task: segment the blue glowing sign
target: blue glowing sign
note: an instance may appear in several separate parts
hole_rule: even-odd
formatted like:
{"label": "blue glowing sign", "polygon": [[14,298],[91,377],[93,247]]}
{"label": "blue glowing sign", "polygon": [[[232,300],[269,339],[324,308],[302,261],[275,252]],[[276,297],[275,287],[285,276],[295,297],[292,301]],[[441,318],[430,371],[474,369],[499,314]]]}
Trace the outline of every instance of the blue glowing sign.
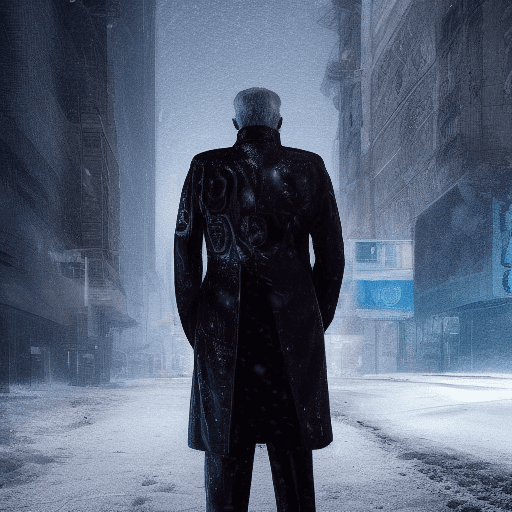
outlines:
{"label": "blue glowing sign", "polygon": [[359,280],[357,283],[357,293],[356,308],[363,309],[381,310],[381,309],[407,312],[412,311],[414,306],[413,299],[413,280],[381,280],[377,281]]}

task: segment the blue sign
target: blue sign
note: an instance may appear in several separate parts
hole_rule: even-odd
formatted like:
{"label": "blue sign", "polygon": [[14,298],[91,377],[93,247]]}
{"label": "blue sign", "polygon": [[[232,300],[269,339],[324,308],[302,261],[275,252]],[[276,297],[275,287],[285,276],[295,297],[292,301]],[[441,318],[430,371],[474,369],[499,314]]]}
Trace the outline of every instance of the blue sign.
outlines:
{"label": "blue sign", "polygon": [[413,280],[381,280],[377,281],[359,280],[357,283],[357,297],[356,306],[358,309],[387,310],[403,311],[404,312],[413,311],[414,304],[413,301]]}

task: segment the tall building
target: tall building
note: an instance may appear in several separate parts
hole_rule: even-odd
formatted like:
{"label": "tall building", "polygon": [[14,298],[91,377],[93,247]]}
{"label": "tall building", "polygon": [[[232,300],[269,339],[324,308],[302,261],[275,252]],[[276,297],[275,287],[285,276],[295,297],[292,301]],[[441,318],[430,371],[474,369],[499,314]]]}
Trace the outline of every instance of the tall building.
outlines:
{"label": "tall building", "polygon": [[[392,326],[398,370],[450,371],[512,371],[512,245],[512,180],[511,176],[512,70],[512,10],[507,0],[398,0],[390,2],[371,0],[335,0],[329,13],[340,36],[339,52],[326,72],[326,89],[340,110],[340,157],[343,222],[346,237],[358,241],[412,241],[414,245],[414,319],[395,319]],[[346,319],[347,329],[364,333],[366,343],[371,345],[371,326],[356,314]],[[372,320],[379,325],[387,319]]]}
{"label": "tall building", "polygon": [[58,379],[78,384],[98,383],[109,381],[113,337],[130,322],[124,311],[124,296],[119,277],[119,178],[113,106],[113,81],[107,53],[108,28],[116,14],[115,3],[105,0],[59,1],[53,0],[29,1],[1,2],[0,59],[0,227],[0,378],[4,392],[13,383],[49,382]]}
{"label": "tall building", "polygon": [[110,33],[110,53],[114,67],[116,97],[115,110],[119,157],[121,201],[120,206],[120,226],[122,243],[120,247],[120,270],[122,283],[126,292],[127,312],[138,324],[122,332],[117,340],[114,353],[116,370],[122,376],[148,376],[158,374],[164,367],[169,334],[161,321],[164,315],[163,284],[155,269],[155,16],[156,0],[127,0],[119,3],[119,14]]}

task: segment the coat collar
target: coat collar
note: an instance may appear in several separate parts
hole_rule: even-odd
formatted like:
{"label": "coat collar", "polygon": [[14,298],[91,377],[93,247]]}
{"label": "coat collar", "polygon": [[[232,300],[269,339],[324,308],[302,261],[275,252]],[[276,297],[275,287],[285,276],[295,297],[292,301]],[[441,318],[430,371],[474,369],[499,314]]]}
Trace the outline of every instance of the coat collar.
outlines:
{"label": "coat collar", "polygon": [[243,142],[259,140],[263,140],[271,142],[275,142],[281,144],[280,138],[280,134],[278,130],[262,125],[256,126],[249,126],[245,127],[238,131],[237,136],[237,140],[236,144],[239,144]]}

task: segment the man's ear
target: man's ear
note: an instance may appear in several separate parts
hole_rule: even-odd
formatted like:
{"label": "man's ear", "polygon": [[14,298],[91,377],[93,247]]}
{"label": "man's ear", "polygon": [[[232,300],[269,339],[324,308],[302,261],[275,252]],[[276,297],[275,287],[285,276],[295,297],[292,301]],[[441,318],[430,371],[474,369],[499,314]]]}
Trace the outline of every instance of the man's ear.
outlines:
{"label": "man's ear", "polygon": [[279,120],[278,124],[276,129],[279,130],[281,128],[283,119],[282,116]]}
{"label": "man's ear", "polygon": [[235,128],[237,129],[235,130],[240,130],[237,120],[234,118],[232,120]]}

